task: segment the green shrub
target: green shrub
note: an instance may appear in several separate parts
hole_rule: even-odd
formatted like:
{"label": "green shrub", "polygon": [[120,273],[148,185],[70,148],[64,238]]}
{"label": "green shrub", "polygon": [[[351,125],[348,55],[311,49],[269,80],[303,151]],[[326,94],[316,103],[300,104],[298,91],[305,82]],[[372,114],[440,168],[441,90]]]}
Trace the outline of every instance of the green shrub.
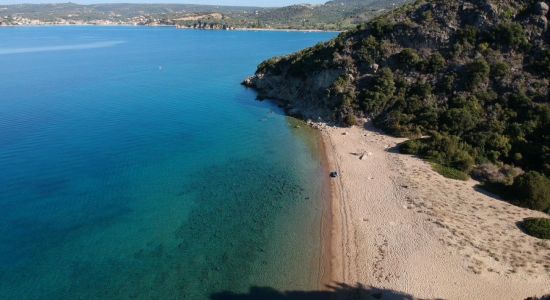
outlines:
{"label": "green shrub", "polygon": [[465,173],[456,169],[448,167],[435,163],[433,163],[432,166],[433,169],[444,177],[457,180],[467,181],[470,177]]}
{"label": "green shrub", "polygon": [[360,57],[362,61],[364,61],[369,64],[373,64],[382,57],[384,52],[380,44],[374,36],[370,36],[367,38],[362,40],[361,45],[359,52]]}
{"label": "green shrub", "polygon": [[494,32],[495,43],[509,47],[513,47],[524,46],[528,44],[527,35],[525,31],[521,25],[517,23],[513,22],[503,22],[495,27]]}
{"label": "green shrub", "polygon": [[428,64],[428,68],[430,72],[436,73],[442,70],[446,67],[446,60],[438,51],[430,56]]}
{"label": "green shrub", "polygon": [[465,132],[469,131],[475,128],[479,121],[478,117],[473,114],[469,109],[465,108],[451,108],[442,115],[441,122],[445,130],[451,133],[456,134],[461,134]]}
{"label": "green shrub", "polygon": [[378,38],[383,37],[384,35],[393,31],[394,26],[390,23],[388,19],[382,17],[375,20],[370,23],[370,33],[374,36]]}
{"label": "green shrub", "polygon": [[433,14],[431,10],[427,10],[423,12],[422,11],[421,18],[422,16],[422,21],[427,22],[433,20]]}
{"label": "green shrub", "polygon": [[434,162],[450,167],[454,168],[467,173],[470,171],[474,164],[474,159],[470,154],[468,150],[468,146],[457,136],[433,133],[435,134],[431,138],[426,140],[427,145],[426,148],[425,157]]}
{"label": "green shrub", "polygon": [[475,162],[474,158],[467,152],[463,150],[456,150],[455,152],[451,153],[447,156],[447,164],[448,164],[452,167],[460,170],[465,172],[469,172],[472,168]]}
{"label": "green shrub", "polygon": [[344,123],[348,126],[352,126],[357,124],[357,122],[356,117],[352,114],[347,114],[344,119]]}
{"label": "green shrub", "polygon": [[510,73],[510,66],[506,63],[502,62],[498,62],[491,67],[491,75],[495,77],[504,77]]}
{"label": "green shrub", "polygon": [[352,89],[353,85],[352,84],[348,79],[348,77],[344,76],[340,76],[334,81],[333,86],[335,91],[340,94],[343,94]]}
{"label": "green shrub", "polygon": [[482,58],[479,58],[474,61],[466,66],[467,73],[466,84],[468,89],[474,89],[488,80],[490,72],[490,67],[486,60]]}
{"label": "green shrub", "polygon": [[443,76],[443,77],[438,83],[437,87],[438,91],[449,93],[453,91],[454,90],[456,77],[454,74],[447,74]]}
{"label": "green shrub", "polygon": [[392,71],[388,68],[384,68],[378,71],[376,76],[371,87],[364,95],[361,102],[361,106],[366,113],[376,116],[386,109],[390,105],[390,101],[396,90],[394,79]]}
{"label": "green shrub", "polygon": [[550,212],[550,179],[543,175],[535,171],[530,171],[516,178],[512,187],[511,191],[517,199],[519,205],[529,208],[546,212]]}
{"label": "green shrub", "polygon": [[[374,120],[375,125],[383,129],[389,134],[400,137],[416,137],[420,136],[416,131],[416,127],[414,123],[410,122],[416,117],[413,115],[394,110],[389,111],[380,115],[376,118]],[[401,99],[395,99],[399,102],[404,101]]]}
{"label": "green shrub", "polygon": [[348,126],[352,126],[356,124],[356,119],[354,114],[356,103],[356,97],[351,93],[347,93],[340,95],[342,98],[340,105],[336,109],[336,114],[338,115],[337,119],[343,123]]}
{"label": "green shrub", "polygon": [[542,239],[550,239],[550,219],[544,218],[526,218],[520,223],[520,227],[528,234],[535,237]]}
{"label": "green shrub", "polygon": [[408,48],[404,48],[398,55],[398,60],[400,65],[405,68],[412,69],[413,69],[419,66],[422,61],[421,57],[420,57],[414,49]]}
{"label": "green shrub", "polygon": [[459,43],[464,44],[475,45],[477,41],[478,35],[478,30],[475,26],[467,25],[457,33],[457,39]]}
{"label": "green shrub", "polygon": [[420,154],[423,150],[424,146],[420,140],[409,140],[405,142],[404,142],[399,145],[399,149],[401,153],[405,154],[416,155],[420,155]]}
{"label": "green shrub", "polygon": [[479,43],[477,46],[478,51],[484,55],[487,55],[491,53],[492,51],[489,44],[486,42],[481,42],[483,43]]}
{"label": "green shrub", "polygon": [[[459,180],[468,180],[469,176],[465,173],[453,167],[442,165],[442,163],[449,164],[447,165],[453,164],[465,170],[471,169],[471,165],[473,165],[473,160],[462,157],[468,154],[467,153],[454,150],[454,153],[448,153],[452,156],[447,157],[444,153],[434,152],[429,144],[429,140],[425,139],[419,139],[415,140],[409,140],[399,145],[399,149],[401,153],[421,156],[430,160],[433,161],[432,166],[435,171],[448,178]],[[462,163],[457,163],[462,160]]]}
{"label": "green shrub", "polygon": [[467,145],[461,141],[459,137],[436,133],[434,132],[432,136],[433,137],[414,140],[403,143],[400,148],[403,153],[414,154],[438,164],[453,168],[463,172],[468,173],[472,168],[475,162],[474,158],[469,153]]}

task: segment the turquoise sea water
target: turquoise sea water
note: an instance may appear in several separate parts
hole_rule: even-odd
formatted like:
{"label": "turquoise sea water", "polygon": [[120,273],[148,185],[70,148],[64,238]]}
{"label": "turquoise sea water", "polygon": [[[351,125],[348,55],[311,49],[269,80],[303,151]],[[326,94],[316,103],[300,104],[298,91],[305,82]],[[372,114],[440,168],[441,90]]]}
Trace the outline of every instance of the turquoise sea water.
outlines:
{"label": "turquoise sea water", "polygon": [[55,28],[6,28],[0,30],[0,299],[207,299],[213,293],[224,291],[245,291],[252,286],[267,286],[279,289],[316,289],[319,274],[320,220],[323,209],[323,174],[317,137],[302,126],[298,128],[271,103],[255,101],[255,93],[238,85],[263,59],[292,52],[334,37],[332,33],[189,31],[169,28],[91,27],[59,27]]}

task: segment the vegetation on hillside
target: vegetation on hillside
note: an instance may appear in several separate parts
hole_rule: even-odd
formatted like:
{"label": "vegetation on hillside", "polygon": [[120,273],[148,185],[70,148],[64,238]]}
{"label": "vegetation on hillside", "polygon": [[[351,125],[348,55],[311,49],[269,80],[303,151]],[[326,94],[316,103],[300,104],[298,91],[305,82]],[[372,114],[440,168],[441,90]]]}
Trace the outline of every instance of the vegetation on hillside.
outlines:
{"label": "vegetation on hillside", "polygon": [[523,221],[520,225],[523,230],[530,235],[534,236],[541,239],[550,239],[550,219],[540,218],[528,218]]}
{"label": "vegetation on hillside", "polygon": [[432,163],[432,168],[437,172],[443,176],[448,178],[458,180],[465,181],[469,179],[469,176],[465,173],[454,168],[450,167],[449,167],[435,163]]}
{"label": "vegetation on hillside", "polygon": [[408,0],[395,0],[391,2],[383,0],[334,0],[322,5],[311,5],[305,4],[271,8],[261,7],[240,7],[209,5],[177,4],[99,4],[83,5],[72,3],[0,5],[0,26],[4,23],[7,25],[16,24],[23,18],[45,22],[92,22],[105,21],[124,24],[157,25],[177,25],[205,29],[255,28],[298,29],[340,30],[349,29],[387,10]]}
{"label": "vegetation on hillside", "polygon": [[[372,117],[376,125],[393,135],[411,137],[402,147],[403,152],[419,155],[439,164],[467,173],[476,174],[487,183],[501,185],[501,191],[513,192],[516,203],[531,208],[546,211],[550,210],[549,178],[550,172],[550,56],[548,22],[548,7],[545,3],[531,0],[483,0],[479,1],[449,0],[419,1],[404,6],[341,35],[336,39],[289,56],[273,59],[260,65],[255,76],[246,82],[255,87],[263,97],[274,97],[289,106],[307,108],[320,115],[308,115],[314,118],[320,117],[349,125],[355,123],[355,117]],[[328,85],[318,84],[330,76],[333,80]],[[491,170],[498,174],[488,174],[488,165]]]}

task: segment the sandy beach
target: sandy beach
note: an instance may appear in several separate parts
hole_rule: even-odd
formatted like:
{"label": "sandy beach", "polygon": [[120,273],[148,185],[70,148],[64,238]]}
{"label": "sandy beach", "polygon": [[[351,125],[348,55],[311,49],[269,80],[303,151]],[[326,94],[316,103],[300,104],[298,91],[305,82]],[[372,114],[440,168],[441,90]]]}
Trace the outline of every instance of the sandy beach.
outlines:
{"label": "sandy beach", "polygon": [[475,189],[476,181],[458,181],[445,178],[432,170],[428,163],[418,158],[397,153],[396,145],[405,140],[384,135],[367,123],[364,127],[340,128],[318,125],[324,140],[330,169],[339,171],[339,176],[332,180],[332,225],[330,254],[332,283],[360,284],[384,291],[381,299],[396,299],[394,291],[416,298],[432,299],[523,299],[529,296],[539,296],[550,292],[550,242],[531,237],[521,232],[515,224],[526,217],[545,217],[544,213],[517,207]]}

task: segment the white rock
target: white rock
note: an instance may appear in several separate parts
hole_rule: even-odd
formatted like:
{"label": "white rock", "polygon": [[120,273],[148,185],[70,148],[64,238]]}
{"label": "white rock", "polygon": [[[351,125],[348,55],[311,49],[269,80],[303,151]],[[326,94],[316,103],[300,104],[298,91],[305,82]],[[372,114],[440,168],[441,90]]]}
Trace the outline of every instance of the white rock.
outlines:
{"label": "white rock", "polygon": [[538,14],[543,16],[547,14],[549,10],[549,5],[544,2],[541,1],[536,4],[536,9]]}

